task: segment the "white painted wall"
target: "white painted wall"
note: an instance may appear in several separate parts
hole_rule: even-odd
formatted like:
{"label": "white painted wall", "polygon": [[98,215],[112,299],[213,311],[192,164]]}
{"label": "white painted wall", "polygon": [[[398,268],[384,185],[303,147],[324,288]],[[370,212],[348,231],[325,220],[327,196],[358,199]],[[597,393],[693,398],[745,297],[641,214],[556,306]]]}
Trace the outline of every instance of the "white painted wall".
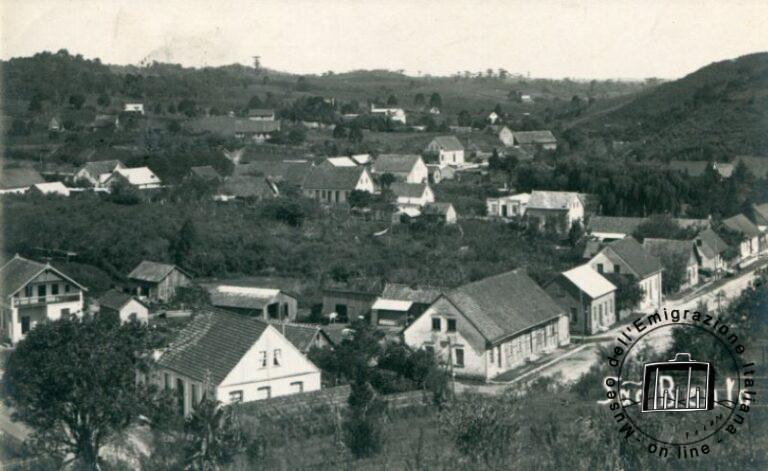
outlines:
{"label": "white painted wall", "polygon": [[[661,305],[661,300],[662,296],[661,292],[662,272],[658,272],[643,279],[638,279],[638,283],[645,293],[643,298],[637,309],[643,312],[652,311],[658,309]],[[589,265],[595,270],[600,272],[599,265],[602,265],[602,273],[614,273],[614,264],[619,265],[619,273],[632,274],[629,266],[620,258],[612,254],[609,247],[594,256]]]}

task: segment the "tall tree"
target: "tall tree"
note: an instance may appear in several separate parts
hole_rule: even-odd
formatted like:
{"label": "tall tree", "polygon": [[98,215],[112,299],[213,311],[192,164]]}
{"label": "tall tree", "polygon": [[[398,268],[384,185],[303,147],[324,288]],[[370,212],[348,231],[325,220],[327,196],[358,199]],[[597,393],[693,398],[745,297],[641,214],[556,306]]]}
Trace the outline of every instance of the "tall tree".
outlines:
{"label": "tall tree", "polygon": [[441,108],[443,104],[443,102],[442,98],[440,94],[436,92],[435,92],[431,94],[429,105],[430,103],[430,107],[436,107]]}
{"label": "tall tree", "polygon": [[171,243],[170,250],[175,263],[180,265],[191,250],[197,239],[197,233],[194,222],[190,219],[187,219],[179,231],[176,237]]}
{"label": "tall tree", "polygon": [[187,420],[185,424],[185,434],[184,451],[186,469],[201,470],[217,470],[222,465],[230,463],[237,454],[243,451],[248,441],[232,406],[224,406],[217,401],[204,397]]}

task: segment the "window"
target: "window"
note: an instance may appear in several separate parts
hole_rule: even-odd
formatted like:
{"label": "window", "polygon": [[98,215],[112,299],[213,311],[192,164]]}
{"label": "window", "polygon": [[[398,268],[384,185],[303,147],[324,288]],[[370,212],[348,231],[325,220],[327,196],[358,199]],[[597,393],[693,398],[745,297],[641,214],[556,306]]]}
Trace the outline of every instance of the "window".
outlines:
{"label": "window", "polygon": [[192,383],[191,388],[191,403],[193,406],[198,404],[199,400],[199,389],[198,385]]}
{"label": "window", "polygon": [[259,354],[259,362],[260,368],[263,368],[267,366],[267,351],[260,351]]}
{"label": "window", "polygon": [[303,391],[303,382],[299,381],[294,382],[290,383],[291,389],[296,393],[302,393]]}
{"label": "window", "polygon": [[30,329],[31,323],[30,317],[28,316],[22,316],[21,319],[21,332],[22,334],[26,334]]}
{"label": "window", "polygon": [[489,358],[491,363],[495,362],[494,361],[494,355],[495,347],[492,347],[489,351]]}
{"label": "window", "polygon": [[614,264],[613,269],[614,273],[619,273],[621,272],[620,265],[618,264]]}
{"label": "window", "polygon": [[171,388],[171,381],[170,374],[168,373],[164,373],[164,389],[166,390],[170,390]]}
{"label": "window", "polygon": [[464,349],[462,348],[456,348],[455,351],[455,366],[460,368],[465,366],[464,365]]}
{"label": "window", "polygon": [[602,263],[598,263],[597,266],[597,271],[602,274],[604,270],[603,264]]}
{"label": "window", "polygon": [[281,350],[279,349],[275,349],[273,353],[273,365],[276,366],[280,366],[281,356]]}
{"label": "window", "polygon": [[456,332],[456,319],[447,319],[447,331],[450,332]]}
{"label": "window", "polygon": [[577,322],[578,312],[577,308],[572,307],[570,308],[571,318],[572,322]]}
{"label": "window", "polygon": [[441,319],[439,318],[432,318],[432,331],[437,331],[437,332],[441,331]]}
{"label": "window", "polygon": [[500,346],[495,348],[497,348],[497,365],[499,368],[502,367],[502,347]]}
{"label": "window", "polygon": [[32,297],[33,295],[33,288],[31,285],[27,285],[26,287],[25,285],[25,297]]}
{"label": "window", "polygon": [[61,309],[61,317],[64,318],[68,317],[70,314],[70,309],[68,308],[63,308],[65,309]]}
{"label": "window", "polygon": [[185,398],[184,383],[183,379],[177,377],[176,388],[177,401],[178,410],[180,415],[184,415],[184,405],[185,407],[184,400]]}
{"label": "window", "polygon": [[70,288],[71,288],[69,284],[64,284],[64,291],[65,293],[69,293],[70,292]]}
{"label": "window", "polygon": [[259,399],[267,399],[271,398],[271,388],[270,386],[267,386],[263,387],[259,387],[257,390]]}
{"label": "window", "polygon": [[238,403],[243,401],[243,391],[241,390],[237,390],[235,391],[230,391],[229,396],[229,401],[232,403]]}
{"label": "window", "polygon": [[58,295],[59,293],[59,284],[56,283],[51,285],[51,294],[54,295]]}
{"label": "window", "polygon": [[45,297],[46,295],[46,285],[38,285],[38,297]]}

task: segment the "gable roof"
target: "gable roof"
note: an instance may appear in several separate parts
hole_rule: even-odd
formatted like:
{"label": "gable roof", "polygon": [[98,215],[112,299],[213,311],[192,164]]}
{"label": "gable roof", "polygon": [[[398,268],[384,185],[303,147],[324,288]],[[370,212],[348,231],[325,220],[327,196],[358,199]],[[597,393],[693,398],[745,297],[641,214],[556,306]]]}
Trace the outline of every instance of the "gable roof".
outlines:
{"label": "gable roof", "polygon": [[211,304],[218,307],[224,307],[246,309],[261,309],[276,296],[281,293],[281,289],[262,287],[231,285],[214,285],[205,286],[209,293]]}
{"label": "gable roof", "polygon": [[351,190],[355,189],[362,175],[366,170],[362,167],[335,167],[331,165],[320,165],[311,168],[304,181],[303,186],[306,189],[320,189]]}
{"label": "gable roof", "polygon": [[690,258],[694,256],[694,242],[689,240],[679,240],[656,238],[646,238],[643,242],[643,247],[650,253],[660,258],[672,254],[683,256],[690,260]]}
{"label": "gable roof", "polygon": [[204,179],[218,179],[222,177],[213,167],[209,165],[204,166],[194,166],[190,168],[190,172],[193,176]]}
{"label": "gable roof", "polygon": [[80,169],[97,178],[101,175],[106,174],[112,173],[117,167],[124,167],[124,164],[119,160],[112,159],[114,160],[105,160],[88,162]]}
{"label": "gable roof", "polygon": [[358,165],[357,162],[350,158],[351,157],[342,156],[340,157],[330,157],[325,160],[327,163],[336,167],[355,167]]}
{"label": "gable roof", "polygon": [[416,183],[394,182],[390,185],[390,189],[395,196],[400,197],[417,198],[422,197],[428,186],[426,183]]}
{"label": "gable roof", "polygon": [[631,235],[623,239],[615,241],[607,245],[605,250],[609,249],[627,264],[630,268],[638,277],[642,278],[662,270],[661,262],[654,256],[648,253]]}
{"label": "gable roof", "polygon": [[488,342],[495,343],[515,334],[563,315],[563,309],[554,302],[544,290],[522,271],[518,269],[461,286],[444,295],[457,309],[461,311],[480,332]]}
{"label": "gable roof", "polygon": [[647,220],[646,218],[636,217],[618,217],[600,216],[594,215],[589,220],[587,227],[588,232],[593,233],[597,232],[604,233],[613,233],[632,234],[637,228],[637,227]]}
{"label": "gable roof", "polygon": [[549,144],[558,142],[550,130],[541,130],[537,131],[513,131],[514,138],[520,145],[543,144]]}
{"label": "gable roof", "polygon": [[190,323],[181,331],[159,358],[158,365],[200,381],[205,381],[208,374],[214,386],[220,384],[263,334],[269,324],[254,317],[241,315],[213,308],[207,308],[197,312]]}
{"label": "gable roof", "polygon": [[189,274],[185,271],[174,265],[151,261],[144,260],[128,274],[128,278],[148,282],[159,283],[175,269],[189,277]]}
{"label": "gable roof", "polygon": [[78,287],[83,290],[87,290],[86,288],[59,270],[48,264],[44,264],[16,255],[0,268],[0,297],[4,298],[12,295],[27,284],[31,280],[41,273],[46,270],[51,270]]}
{"label": "gable roof", "polygon": [[428,286],[410,286],[405,284],[395,283],[386,283],[380,298],[392,300],[407,301],[423,304],[432,304],[442,293],[444,289]]}
{"label": "gable roof", "polygon": [[131,300],[135,300],[146,307],[145,303],[131,295],[114,289],[110,289],[97,299],[100,306],[115,310],[119,310]]}
{"label": "gable roof", "polygon": [[747,217],[742,214],[739,214],[723,220],[723,224],[731,229],[748,237],[760,237],[761,232]]}
{"label": "gable roof", "polygon": [[411,172],[414,167],[421,158],[421,156],[414,154],[381,154],[375,161],[373,165],[373,171],[380,174],[389,173],[395,174],[402,173],[407,174]]}
{"label": "gable roof", "polygon": [[752,208],[754,214],[755,220],[754,222],[759,225],[768,225],[768,203],[763,203],[761,204],[753,204]]}
{"label": "gable roof", "polygon": [[446,216],[453,209],[455,213],[452,203],[442,202],[432,202],[434,203],[429,203],[422,209],[422,214],[429,215],[437,215]]}
{"label": "gable roof", "polygon": [[26,188],[38,183],[45,183],[45,180],[39,172],[32,168],[26,167],[22,167],[18,168],[0,168],[0,189],[3,190],[11,189]]}
{"label": "gable roof", "polygon": [[45,195],[52,194],[56,194],[60,195],[69,196],[70,194],[70,189],[66,187],[63,183],[59,181],[53,182],[39,183],[32,186],[31,188]]}
{"label": "gable roof", "polygon": [[317,336],[324,336],[329,343],[333,343],[320,326],[313,325],[286,323],[284,324],[274,324],[275,328],[279,331],[299,350],[303,353],[307,353],[311,349],[312,343]]}
{"label": "gable roof", "polygon": [[712,258],[725,251],[730,247],[728,245],[713,229],[709,228],[697,234],[696,241],[700,240],[702,243],[701,245],[697,244],[697,247],[701,249],[708,258]]}
{"label": "gable roof", "polygon": [[253,175],[261,175],[269,177],[276,181],[284,181],[297,186],[301,185],[312,167],[310,163],[306,161],[274,161],[256,160],[248,163],[235,166],[233,176]]}
{"label": "gable roof", "polygon": [[249,176],[233,176],[226,179],[220,186],[218,190],[218,194],[223,195],[229,195],[241,198],[267,198],[277,196],[279,192],[276,186],[265,177]]}
{"label": "gable roof", "polygon": [[136,168],[116,168],[112,174],[116,173],[122,176],[132,185],[140,185],[157,184],[161,183],[159,178],[147,167],[138,167]]}
{"label": "gable roof", "polygon": [[452,135],[448,136],[438,136],[434,138],[432,142],[433,142],[441,149],[447,151],[463,151],[464,147],[457,137]]}
{"label": "gable roof", "polygon": [[571,204],[574,199],[578,199],[582,205],[584,204],[580,197],[580,194],[576,192],[552,191],[540,191],[534,190],[531,195],[528,205],[528,209],[546,209],[567,210],[571,210]]}
{"label": "gable roof", "polygon": [[596,271],[590,265],[585,264],[562,273],[562,276],[569,281],[580,290],[589,296],[594,299],[616,290],[616,286]]}

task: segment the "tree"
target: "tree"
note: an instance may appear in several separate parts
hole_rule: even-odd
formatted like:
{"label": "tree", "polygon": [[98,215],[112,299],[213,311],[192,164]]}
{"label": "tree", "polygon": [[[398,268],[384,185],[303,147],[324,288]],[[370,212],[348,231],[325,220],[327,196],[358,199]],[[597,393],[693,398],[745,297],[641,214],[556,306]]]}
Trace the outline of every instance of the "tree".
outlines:
{"label": "tree", "polygon": [[360,143],[364,140],[364,135],[363,131],[361,127],[358,123],[352,123],[349,128],[349,140],[354,143]]}
{"label": "tree", "polygon": [[104,108],[108,107],[111,103],[111,100],[108,94],[100,94],[97,99],[97,103],[100,107]]}
{"label": "tree", "polygon": [[259,96],[255,95],[250,98],[248,105],[247,104],[248,109],[258,109],[263,107],[263,103]]}
{"label": "tree", "polygon": [[203,471],[220,469],[221,465],[231,463],[234,457],[244,450],[248,442],[247,437],[243,431],[232,406],[224,406],[217,401],[204,396],[185,423],[185,431],[184,452],[186,469],[199,470]]}
{"label": "tree", "polygon": [[335,139],[342,139],[348,137],[348,129],[345,125],[340,123],[335,126],[333,131],[332,136]]}
{"label": "tree", "polygon": [[179,102],[177,108],[178,112],[183,113],[189,117],[194,117],[197,113],[197,105],[195,101],[190,99],[184,99]]}
{"label": "tree", "polygon": [[391,185],[393,183],[396,181],[396,177],[392,174],[387,172],[387,173],[382,174],[379,180],[379,182],[384,189],[388,189]]}
{"label": "tree", "polygon": [[397,97],[393,94],[389,96],[387,100],[387,105],[390,106],[396,106],[398,103]]}
{"label": "tree", "polygon": [[366,191],[357,190],[353,190],[350,194],[348,200],[351,207],[359,208],[363,208],[367,207],[371,204],[372,198],[372,194]]}
{"label": "tree", "polygon": [[73,316],[37,325],[9,356],[5,371],[4,382],[6,397],[16,410],[15,416],[33,429],[30,442],[34,448],[59,459],[69,456],[85,468],[99,469],[100,451],[104,444],[125,430],[145,408],[148,400],[143,387],[137,387],[136,372],[148,373],[150,355],[143,355],[151,349],[147,328],[134,321],[122,325],[112,319],[84,315],[82,319]]}
{"label": "tree", "polygon": [[43,97],[39,94],[35,94],[30,101],[28,108],[29,113],[30,112],[35,113],[42,111],[42,105]]}
{"label": "tree", "polygon": [[466,110],[461,110],[458,115],[457,120],[457,124],[460,126],[470,126],[472,123],[472,117],[468,111]]}
{"label": "tree", "polygon": [[440,108],[444,105],[443,104],[442,98],[440,94],[436,92],[432,93],[432,94],[430,98],[430,102],[429,103],[430,107],[435,107]]}
{"label": "tree", "polygon": [[644,292],[640,286],[636,277],[628,274],[610,273],[604,275],[617,287],[615,298],[616,306],[616,312],[619,313],[626,310],[631,311],[637,307],[644,296]]}
{"label": "tree", "polygon": [[376,396],[375,392],[362,373],[359,373],[355,381],[352,385],[348,401],[349,408],[347,417],[343,424],[345,443],[352,454],[357,458],[373,456],[380,450],[382,437],[381,428],[381,419],[384,409],[384,402]]}
{"label": "tree", "polygon": [[190,219],[187,219],[170,245],[170,251],[175,264],[181,265],[188,254],[197,241],[197,233],[194,222]]}
{"label": "tree", "polygon": [[86,100],[86,99],[85,95],[77,93],[79,94],[76,94],[70,95],[69,99],[69,103],[74,109],[79,110],[85,104]]}
{"label": "tree", "polygon": [[177,134],[181,132],[182,128],[180,124],[177,120],[173,120],[168,122],[167,129],[171,134]]}
{"label": "tree", "polygon": [[418,93],[414,95],[413,104],[416,106],[422,106],[426,103],[426,98],[424,94],[422,93]]}

